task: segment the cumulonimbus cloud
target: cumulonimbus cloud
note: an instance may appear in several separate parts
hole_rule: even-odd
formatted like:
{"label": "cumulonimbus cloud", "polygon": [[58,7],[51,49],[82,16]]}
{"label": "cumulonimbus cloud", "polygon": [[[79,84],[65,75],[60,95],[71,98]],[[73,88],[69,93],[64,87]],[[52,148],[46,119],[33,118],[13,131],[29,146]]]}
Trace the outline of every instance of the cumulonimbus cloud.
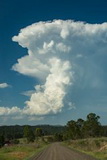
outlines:
{"label": "cumulonimbus cloud", "polygon": [[[22,74],[34,77],[40,79],[40,83],[39,87],[35,85],[35,93],[32,93],[30,99],[26,103],[27,106],[24,109],[24,113],[29,114],[44,115],[44,114],[61,112],[64,105],[64,98],[67,92],[67,86],[70,86],[73,82],[73,73],[75,70],[74,68],[72,69],[73,64],[76,58],[80,58],[94,54],[99,54],[100,53],[98,45],[100,42],[100,50],[107,41],[107,23],[99,24],[89,24],[82,22],[76,22],[69,20],[65,21],[61,20],[56,20],[51,22],[42,22],[36,23],[25,28],[21,30],[18,36],[13,36],[13,41],[17,42],[23,47],[28,49],[28,55],[27,55],[17,60],[19,62],[13,65],[12,69]],[[42,81],[42,86],[41,84]]]}
{"label": "cumulonimbus cloud", "polygon": [[[104,54],[107,49],[107,23],[99,24],[90,24],[82,22],[75,22],[71,20],[53,20],[55,21],[39,22],[31,25],[25,28],[20,30],[20,33],[12,38],[13,41],[18,42],[20,46],[28,49],[28,54],[22,58],[18,59],[17,63],[12,66],[13,70],[25,75],[33,77],[38,78],[40,82],[40,85],[34,86],[35,90],[30,96],[30,99],[26,103],[26,107],[22,110],[23,114],[36,115],[43,115],[51,113],[55,114],[62,111],[62,109],[64,106],[64,102],[67,92],[68,88],[73,84],[74,80],[74,73],[77,74],[77,78],[81,79],[83,77],[87,74],[87,84],[89,80],[91,86],[95,87],[94,79],[90,76],[90,72],[87,72],[89,67],[84,67],[80,64],[83,63],[91,64],[90,66],[92,73],[94,69],[98,70],[98,68],[94,62],[96,55]],[[69,102],[71,109],[73,103]],[[86,84],[82,82],[82,86]],[[99,75],[97,73],[96,77]],[[99,86],[99,81],[98,84]]]}

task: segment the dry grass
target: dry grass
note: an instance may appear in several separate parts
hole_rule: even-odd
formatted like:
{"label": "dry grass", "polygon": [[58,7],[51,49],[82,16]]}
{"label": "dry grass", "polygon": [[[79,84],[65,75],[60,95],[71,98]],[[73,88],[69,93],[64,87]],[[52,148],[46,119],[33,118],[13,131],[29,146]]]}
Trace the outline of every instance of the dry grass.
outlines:
{"label": "dry grass", "polygon": [[75,149],[91,155],[92,155],[97,158],[101,160],[107,160],[107,137],[103,137],[101,138],[91,138],[85,139],[75,140],[71,140],[65,143],[68,145],[68,146]]}
{"label": "dry grass", "polygon": [[0,149],[0,160],[26,160],[31,159],[28,157],[31,157],[39,152],[44,149],[47,145],[45,143],[41,142],[42,143],[36,143],[24,144],[24,143],[22,144],[10,146],[5,147],[1,148]]}
{"label": "dry grass", "polygon": [[14,158],[22,160],[29,155],[27,154],[29,153],[23,152],[19,152],[15,151],[17,152],[12,152],[8,154],[9,156]]}

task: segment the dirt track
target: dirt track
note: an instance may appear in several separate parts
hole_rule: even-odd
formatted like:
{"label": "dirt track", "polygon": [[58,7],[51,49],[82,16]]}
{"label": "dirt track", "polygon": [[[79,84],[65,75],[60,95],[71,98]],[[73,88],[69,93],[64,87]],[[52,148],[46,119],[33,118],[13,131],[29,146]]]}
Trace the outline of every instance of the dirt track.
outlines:
{"label": "dirt track", "polygon": [[55,143],[53,144],[49,147],[46,149],[36,157],[32,160],[95,160],[97,159],[93,158],[92,157],[85,154],[74,151],[68,148],[63,146],[59,143]]}

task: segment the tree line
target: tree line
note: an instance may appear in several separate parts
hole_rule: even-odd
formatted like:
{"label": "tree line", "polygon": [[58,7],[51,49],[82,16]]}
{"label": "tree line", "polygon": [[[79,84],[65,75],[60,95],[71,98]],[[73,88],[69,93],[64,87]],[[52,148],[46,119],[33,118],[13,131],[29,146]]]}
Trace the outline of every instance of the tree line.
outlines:
{"label": "tree line", "polygon": [[99,121],[100,117],[94,113],[91,113],[87,115],[86,120],[84,120],[80,118],[76,121],[73,120],[69,121],[68,122],[66,126],[66,132],[64,134],[64,139],[77,139],[84,138],[95,137],[104,136],[103,133],[103,129],[100,122]]}
{"label": "tree line", "polygon": [[86,118],[86,120],[84,120],[80,118],[75,121],[73,120],[68,121],[65,127],[65,130],[61,133],[56,133],[54,136],[54,140],[59,141],[67,140],[71,139],[73,140],[86,138],[95,137],[103,137],[101,136],[107,137],[107,126],[102,126],[100,122],[99,123],[100,116],[99,116],[94,113],[89,113]]}
{"label": "tree line", "polygon": [[71,139],[79,139],[83,138],[96,137],[107,136],[107,126],[102,126],[100,122],[99,121],[100,117],[94,113],[90,113],[86,116],[86,120],[84,120],[80,118],[75,121],[73,120],[68,121],[66,125],[64,126],[55,126],[47,125],[29,126],[31,125],[21,126],[17,125],[13,126],[0,126],[0,146],[4,145],[5,141],[8,140],[12,140],[15,142],[13,143],[18,143],[17,139],[22,138],[26,138],[27,142],[32,142],[39,137],[48,136],[48,139],[50,142],[55,141],[59,141]]}
{"label": "tree line", "polygon": [[59,133],[63,132],[65,128],[66,127],[62,126],[57,125],[59,126],[47,125],[38,125],[34,126],[26,125],[23,126],[17,125],[13,126],[0,126],[0,146],[3,146],[5,142],[10,141],[14,143],[18,143],[18,141],[17,140],[21,138],[26,138],[26,139],[28,142],[33,141],[34,141],[34,138],[35,140],[38,136],[36,132],[38,132],[38,129],[42,130],[42,136],[46,136],[56,134],[54,133]]}

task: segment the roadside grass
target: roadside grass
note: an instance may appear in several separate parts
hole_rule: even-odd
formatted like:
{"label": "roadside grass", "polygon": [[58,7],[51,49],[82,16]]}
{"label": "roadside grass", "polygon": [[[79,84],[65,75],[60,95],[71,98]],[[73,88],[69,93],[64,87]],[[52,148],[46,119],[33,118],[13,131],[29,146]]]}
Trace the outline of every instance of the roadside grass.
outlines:
{"label": "roadside grass", "polygon": [[41,142],[34,143],[36,142],[27,144],[26,143],[10,146],[0,148],[0,160],[30,160],[35,154],[35,156],[44,149],[48,146],[45,142],[43,142],[39,143]]}
{"label": "roadside grass", "polygon": [[99,138],[91,138],[83,139],[75,140],[71,140],[64,142],[67,146],[74,149],[87,154],[91,155],[96,158],[100,160],[107,160],[107,137],[103,137]]}

